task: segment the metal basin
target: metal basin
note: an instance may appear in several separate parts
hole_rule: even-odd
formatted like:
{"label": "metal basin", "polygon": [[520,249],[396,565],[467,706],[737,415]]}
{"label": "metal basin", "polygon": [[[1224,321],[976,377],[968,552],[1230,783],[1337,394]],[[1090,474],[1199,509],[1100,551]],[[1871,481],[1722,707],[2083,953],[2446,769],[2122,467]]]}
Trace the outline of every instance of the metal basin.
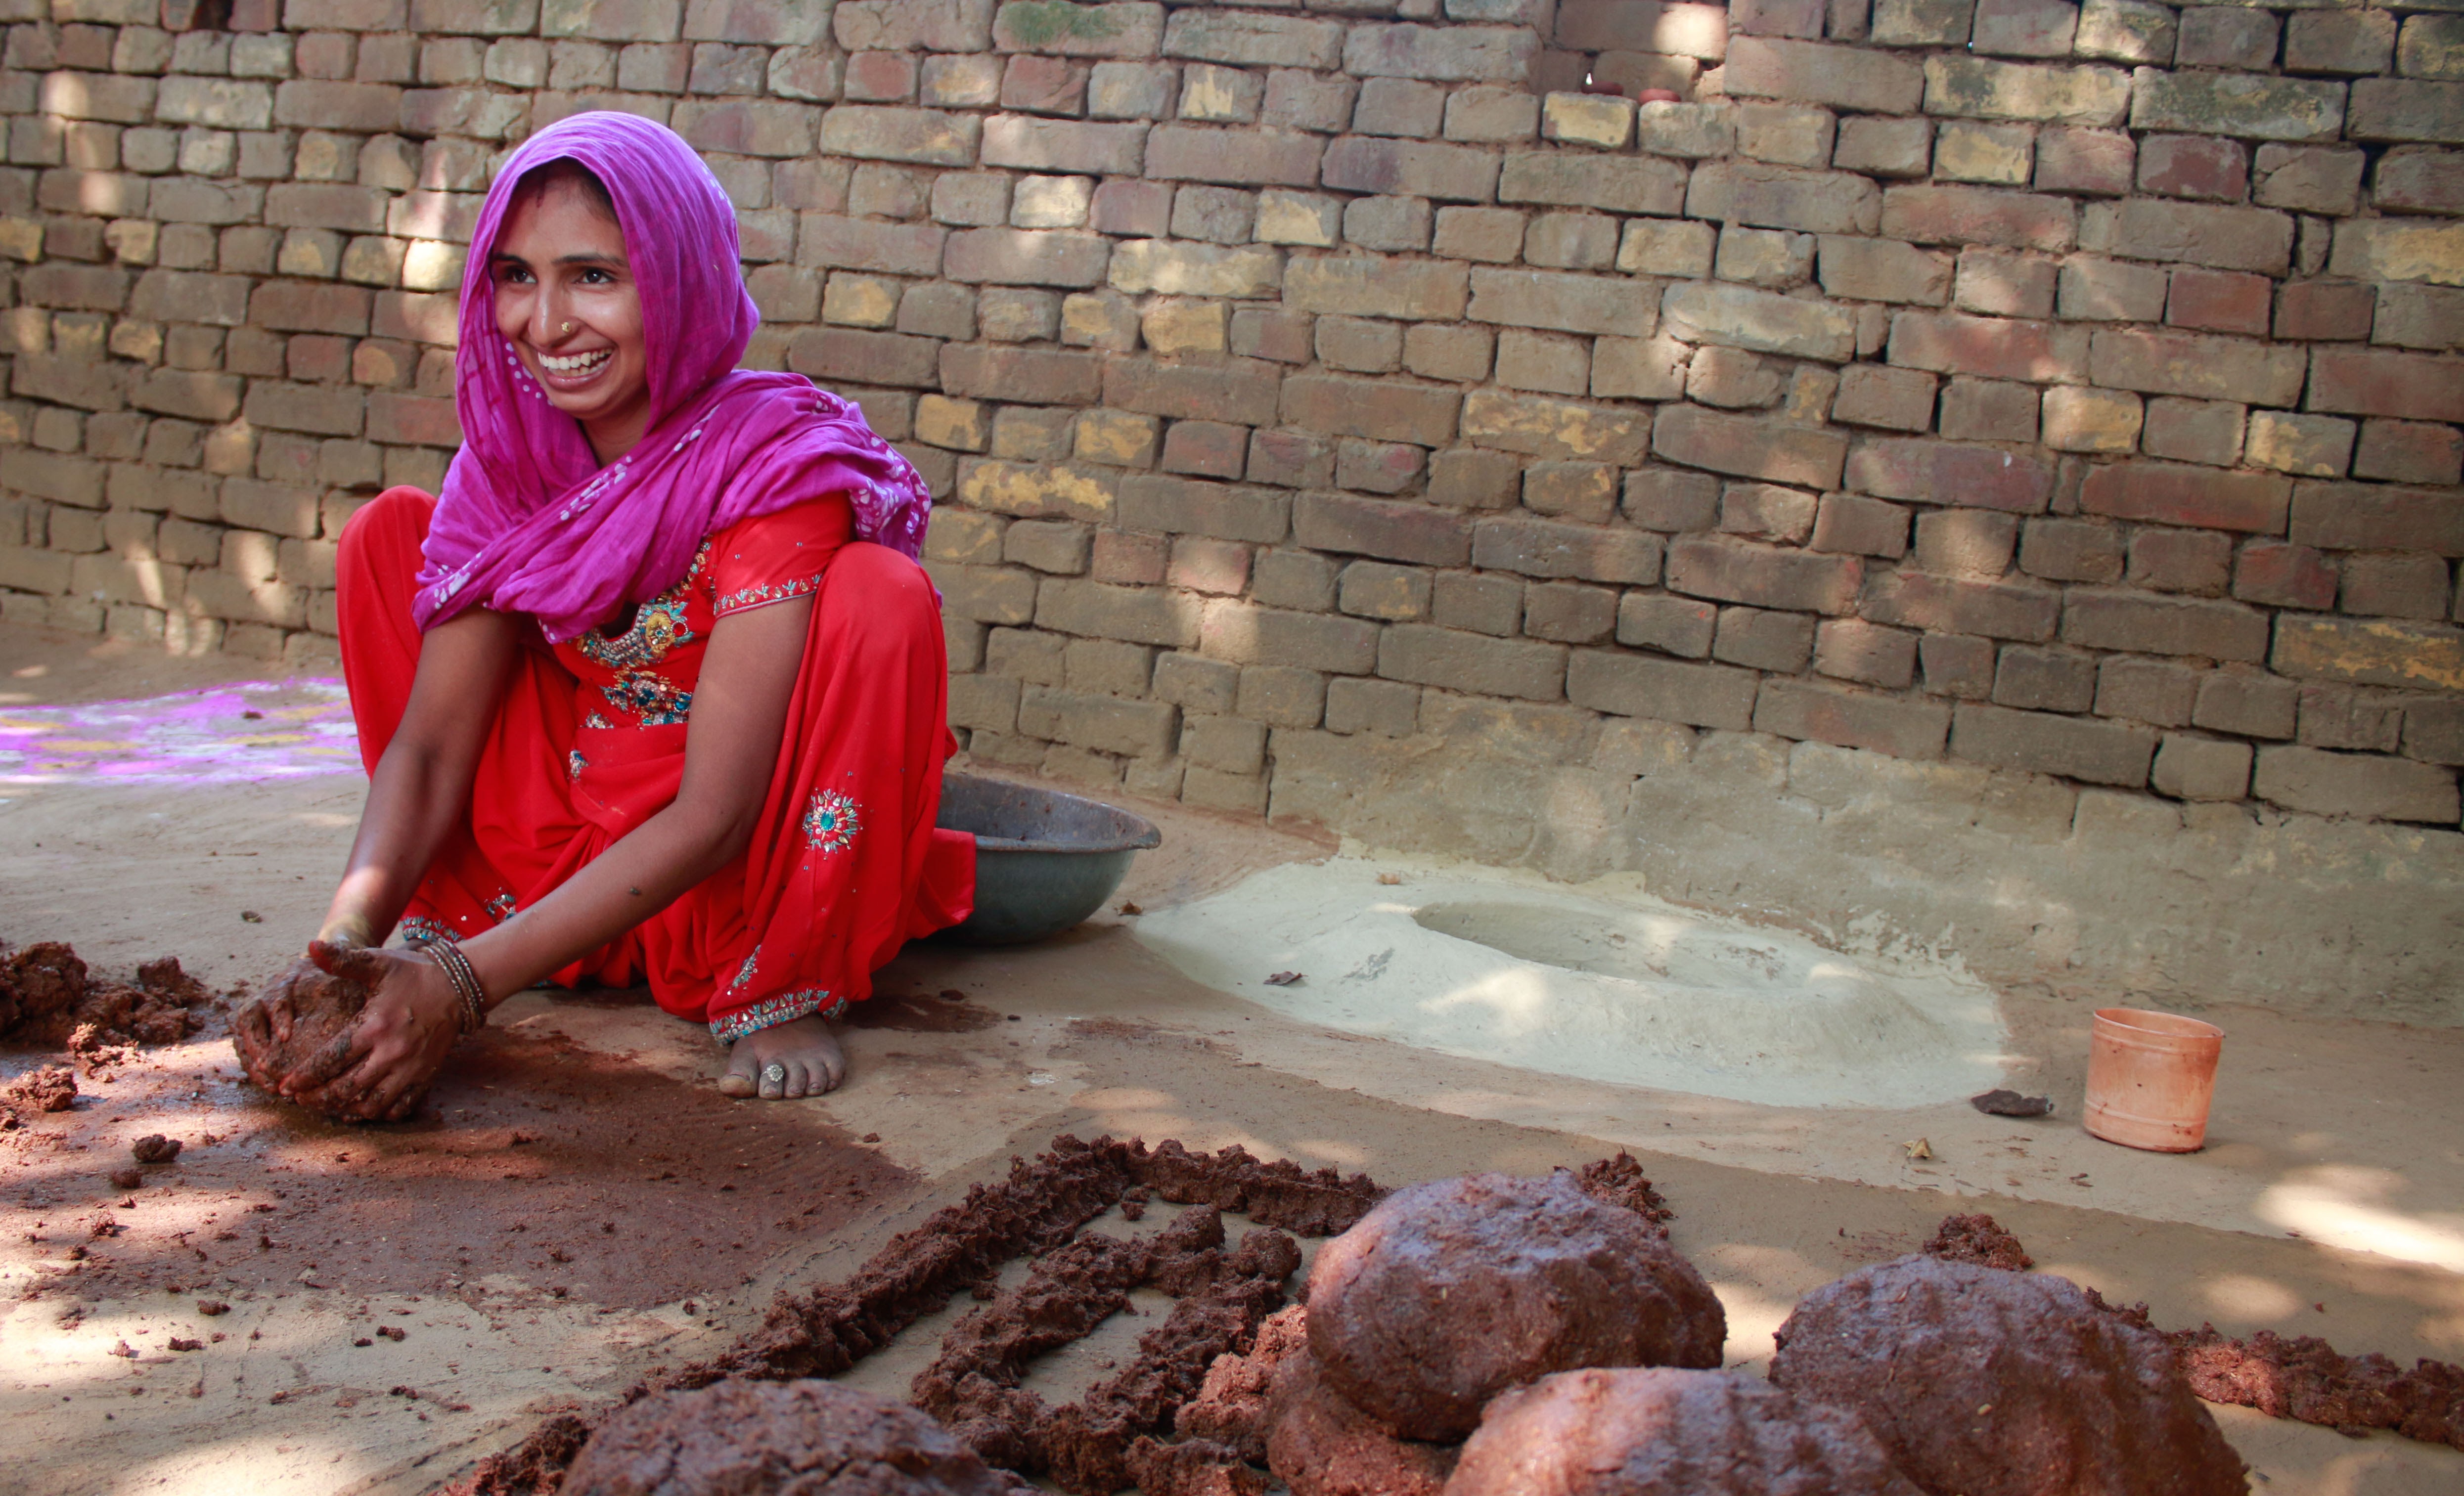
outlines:
{"label": "metal basin", "polygon": [[965,944],[1011,944],[1038,940],[1072,928],[1099,909],[1120,884],[1135,852],[1160,845],[1159,828],[1132,812],[1087,798],[954,772],[945,776],[936,825],[974,833],[978,855],[975,913],[940,936]]}

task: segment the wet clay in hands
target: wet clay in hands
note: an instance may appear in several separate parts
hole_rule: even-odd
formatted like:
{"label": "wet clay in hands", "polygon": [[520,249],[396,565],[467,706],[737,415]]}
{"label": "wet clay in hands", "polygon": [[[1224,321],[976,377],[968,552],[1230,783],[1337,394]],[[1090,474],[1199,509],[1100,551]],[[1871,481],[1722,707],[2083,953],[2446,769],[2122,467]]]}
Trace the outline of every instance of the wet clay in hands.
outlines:
{"label": "wet clay in hands", "polygon": [[[233,1043],[248,1078],[270,1092],[287,1096],[329,1117],[345,1118],[354,1115],[319,1089],[341,1073],[349,1060],[351,1032],[375,990],[370,979],[382,971],[374,962],[350,960],[367,954],[349,948],[327,946],[336,964],[356,975],[343,975],[303,958],[265,984],[260,996],[233,1014]],[[296,1095],[286,1084],[302,1089]]]}

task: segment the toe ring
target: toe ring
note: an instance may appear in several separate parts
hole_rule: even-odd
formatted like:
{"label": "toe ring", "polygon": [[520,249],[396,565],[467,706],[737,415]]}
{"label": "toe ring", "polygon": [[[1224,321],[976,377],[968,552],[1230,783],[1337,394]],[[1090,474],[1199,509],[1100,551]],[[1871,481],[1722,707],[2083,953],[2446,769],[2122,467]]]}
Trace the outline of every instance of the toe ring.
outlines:
{"label": "toe ring", "polygon": [[762,1077],[764,1081],[776,1084],[783,1084],[787,1074],[786,1067],[781,1064],[774,1063],[764,1067]]}

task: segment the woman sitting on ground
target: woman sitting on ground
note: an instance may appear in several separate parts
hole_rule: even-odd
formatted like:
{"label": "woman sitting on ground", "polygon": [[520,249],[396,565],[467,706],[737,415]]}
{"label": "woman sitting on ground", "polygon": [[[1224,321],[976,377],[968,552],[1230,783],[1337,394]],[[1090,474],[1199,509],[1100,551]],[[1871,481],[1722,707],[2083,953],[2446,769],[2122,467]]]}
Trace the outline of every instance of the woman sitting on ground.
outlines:
{"label": "woman sitting on ground", "polygon": [[[628,115],[593,112],[544,129],[513,154],[485,198],[461,297],[455,399],[465,439],[437,498],[396,487],[357,514],[341,538],[337,597],[344,671],[371,785],[349,863],[309,957],[326,971],[372,983],[376,992],[345,1042],[279,1081],[283,1093],[372,1120],[408,1114],[457,1037],[509,994],[542,980],[649,986],[659,1005],[733,1045],[722,1090],[772,1098],[818,1095],[840,1084],[846,1062],[828,1025],[905,940],[963,918],[973,897],[973,842],[934,826],[946,756],[946,662],[936,594],[915,562],[931,502],[924,482],[849,405],[795,375],[736,371],[759,317],[741,283],[736,217],[718,183],[678,136]],[[397,926],[415,952],[379,950]]]}

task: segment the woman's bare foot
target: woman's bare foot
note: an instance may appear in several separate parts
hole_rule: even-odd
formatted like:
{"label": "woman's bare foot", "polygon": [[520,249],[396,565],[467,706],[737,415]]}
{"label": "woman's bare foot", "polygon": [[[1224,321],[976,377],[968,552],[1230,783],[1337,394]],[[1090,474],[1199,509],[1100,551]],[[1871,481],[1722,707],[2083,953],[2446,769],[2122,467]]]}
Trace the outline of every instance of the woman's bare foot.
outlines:
{"label": "woman's bare foot", "polygon": [[[766,1027],[734,1042],[727,1069],[718,1086],[727,1096],[787,1099],[821,1095],[840,1086],[846,1075],[846,1058],[827,1022],[816,1015]],[[774,1079],[767,1073],[773,1066],[781,1068],[784,1078]]]}

